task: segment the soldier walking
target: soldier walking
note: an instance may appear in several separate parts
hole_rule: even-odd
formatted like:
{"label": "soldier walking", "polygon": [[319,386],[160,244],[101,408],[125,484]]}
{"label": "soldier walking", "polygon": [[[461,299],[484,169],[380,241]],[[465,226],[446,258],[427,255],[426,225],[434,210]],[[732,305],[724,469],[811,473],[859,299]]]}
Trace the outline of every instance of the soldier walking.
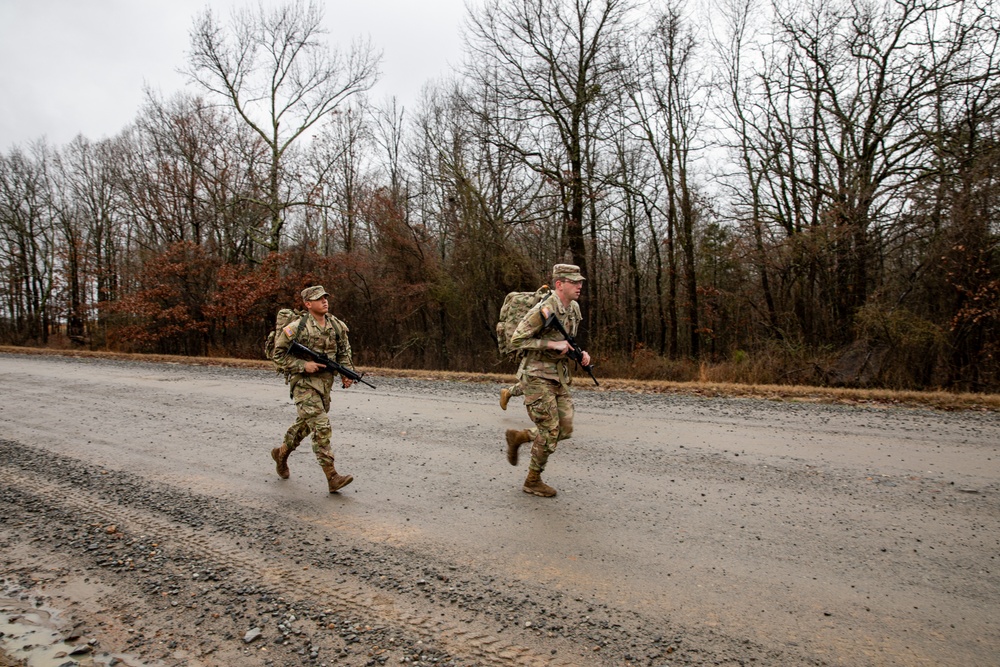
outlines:
{"label": "soldier walking", "polygon": [[[334,458],[330,446],[332,430],[328,414],[330,407],[330,394],[335,375],[317,362],[299,358],[289,353],[289,347],[294,340],[319,353],[324,354],[344,366],[353,369],[347,324],[329,314],[329,295],[323,286],[311,286],[300,292],[307,312],[301,318],[289,322],[276,337],[273,361],[289,375],[290,395],[297,409],[297,419],[284,436],[283,444],[271,451],[278,476],[283,479],[289,479],[288,457],[308,434],[312,436],[312,449],[328,481],[328,491],[332,494],[353,481],[352,475],[339,475],[334,466]],[[350,387],[353,381],[341,376],[342,387]]]}
{"label": "soldier walking", "polygon": [[[545,469],[549,457],[556,449],[558,441],[569,438],[573,430],[573,403],[569,389],[571,378],[567,353],[571,347],[555,327],[545,327],[545,321],[553,313],[569,334],[575,337],[582,317],[578,301],[584,279],[577,265],[557,264],[553,268],[553,282],[555,288],[550,295],[531,308],[518,325],[511,339],[511,347],[524,353],[517,375],[528,414],[536,426],[527,430],[506,430],[507,460],[513,466],[518,465],[518,452],[521,444],[532,443],[528,474],[523,486],[523,492],[542,497],[556,496],[556,490],[541,480],[541,474]],[[583,365],[590,365],[590,354],[583,351]]]}

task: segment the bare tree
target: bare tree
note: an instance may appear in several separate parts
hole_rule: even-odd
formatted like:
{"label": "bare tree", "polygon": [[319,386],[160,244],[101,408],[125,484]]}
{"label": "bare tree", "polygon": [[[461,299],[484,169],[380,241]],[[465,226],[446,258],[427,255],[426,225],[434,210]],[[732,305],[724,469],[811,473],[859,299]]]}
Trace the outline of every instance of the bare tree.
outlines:
{"label": "bare tree", "polygon": [[133,129],[124,136],[121,186],[133,215],[142,221],[158,244],[189,240],[205,244],[224,261],[236,263],[244,259],[254,260],[254,250],[260,248],[250,241],[247,229],[258,228],[263,215],[261,208],[247,203],[249,199],[261,196],[262,188],[256,177],[261,171],[257,166],[266,163],[267,153],[263,141],[244,125],[237,125],[199,97],[179,95],[164,102],[150,92]]}
{"label": "bare tree", "polygon": [[[449,311],[449,321],[458,321],[468,330],[481,331],[492,336],[496,313],[507,291],[524,288],[539,277],[538,266],[525,258],[530,251],[519,242],[518,230],[533,224],[531,204],[536,202],[539,186],[521,160],[490,139],[493,126],[481,121],[491,100],[479,97],[484,89],[464,90],[453,82],[426,89],[414,118],[412,135],[414,139],[409,154],[414,181],[414,214],[423,225],[435,231],[440,261],[450,272],[446,278],[453,291],[462,291],[484,285],[492,286],[493,292],[486,292],[480,300],[450,299],[452,307]],[[515,136],[516,128],[505,128]],[[455,341],[466,349],[465,341]]]}
{"label": "bare tree", "polygon": [[26,342],[46,343],[50,325],[55,319],[48,308],[55,284],[56,265],[58,252],[55,213],[51,200],[50,173],[51,150],[43,143],[33,145],[30,156],[17,148],[6,156],[0,156],[0,268],[5,279],[0,291],[0,332],[6,340],[22,344]]}
{"label": "bare tree", "polygon": [[779,323],[768,255],[769,245],[765,245],[765,214],[761,196],[761,186],[766,159],[758,151],[759,144],[753,140],[757,133],[757,118],[750,93],[753,69],[745,63],[754,37],[754,18],[761,10],[760,0],[721,0],[712,7],[720,29],[713,39],[715,49],[721,65],[720,85],[724,101],[716,108],[727,129],[730,142],[728,147],[738,166],[730,173],[724,174],[723,183],[735,176],[735,186],[731,187],[729,205],[733,207],[734,216],[751,235],[751,259],[759,280],[766,311],[765,325],[772,335],[779,339],[785,336]]}
{"label": "bare tree", "polygon": [[383,152],[382,163],[388,179],[390,194],[397,204],[405,207],[405,177],[402,160],[405,135],[406,108],[393,96],[371,109],[374,120],[374,140]]}
{"label": "bare tree", "polygon": [[[700,147],[697,138],[701,132],[702,119],[707,109],[706,88],[696,72],[697,42],[689,22],[683,17],[681,4],[667,5],[655,19],[652,30],[640,46],[635,83],[629,87],[629,96],[636,119],[636,129],[649,147],[666,187],[666,210],[668,251],[672,256],[675,238],[679,240],[682,253],[682,265],[688,333],[688,353],[696,359],[700,353],[700,341],[695,226],[698,213],[692,175],[694,156]],[[670,332],[670,349],[672,356],[677,353],[676,329]],[[667,312],[675,313],[675,305],[670,303]],[[669,292],[672,300],[676,290],[673,284]]]}
{"label": "bare tree", "polygon": [[65,245],[64,268],[68,293],[68,335],[79,342],[84,337],[88,303],[94,306],[117,299],[118,271],[117,255],[119,248],[121,198],[116,176],[115,140],[107,140],[94,144],[79,135],[62,153],[56,161],[58,185],[53,193]]}
{"label": "bare tree", "polygon": [[935,102],[972,79],[996,76],[995,67],[970,74],[964,64],[979,47],[974,40],[981,31],[984,10],[958,0],[895,0],[883,4],[852,0],[780,12],[777,19],[788,55],[775,86],[782,88],[783,106],[775,109],[783,129],[777,174],[787,195],[786,218],[797,221],[789,227],[798,233],[800,220],[825,222],[832,245],[832,306],[838,322],[849,322],[879,283],[881,245],[896,224],[905,218],[906,194],[928,158],[928,142],[921,118],[934,112]]}
{"label": "bare tree", "polygon": [[269,213],[269,225],[263,230],[251,229],[254,241],[273,252],[279,249],[287,209],[307,202],[292,193],[293,179],[286,180],[284,164],[287,153],[301,137],[351,96],[369,89],[377,79],[380,56],[368,43],[356,42],[345,55],[321,42],[323,13],[320,4],[296,2],[269,9],[260,4],[256,11],[236,10],[227,28],[220,25],[209,9],[196,19],[191,35],[188,73],[193,80],[218,97],[265,142],[270,152],[266,183],[266,199],[258,203]]}
{"label": "bare tree", "polygon": [[315,199],[320,203],[320,215],[319,248],[322,255],[332,254],[331,237],[337,238],[343,252],[352,253],[357,246],[360,220],[359,204],[363,193],[370,180],[371,163],[372,130],[369,111],[365,99],[360,97],[356,102],[346,106],[333,115],[311,147],[306,159],[311,180],[310,188],[316,191]]}
{"label": "bare tree", "polygon": [[[497,123],[520,123],[534,131],[515,144],[508,139],[509,148],[563,192],[565,236],[572,259],[586,272],[587,262],[583,224],[586,199],[586,132],[597,132],[602,105],[610,98],[606,95],[615,84],[621,64],[618,47],[628,23],[630,0],[489,0],[469,17],[470,76],[483,88],[495,88],[495,97],[501,101]],[[594,308],[587,310],[588,325]],[[496,139],[505,139],[497,132]]]}

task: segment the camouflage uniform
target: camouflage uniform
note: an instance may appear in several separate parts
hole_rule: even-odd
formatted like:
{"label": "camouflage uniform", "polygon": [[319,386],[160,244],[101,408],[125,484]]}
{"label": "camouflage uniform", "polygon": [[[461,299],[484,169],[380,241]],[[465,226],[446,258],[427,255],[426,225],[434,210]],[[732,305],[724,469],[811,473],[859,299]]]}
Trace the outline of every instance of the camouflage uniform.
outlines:
{"label": "camouflage uniform", "polygon": [[[523,391],[526,410],[536,426],[528,431],[532,444],[530,470],[540,473],[545,469],[548,458],[556,449],[558,441],[568,438],[572,434],[574,409],[569,389],[572,380],[567,357],[545,347],[548,340],[558,341],[564,338],[554,326],[542,331],[546,316],[542,313],[554,313],[569,334],[575,336],[582,318],[578,303],[574,300],[566,307],[555,292],[537,304],[524,317],[511,338],[511,347],[525,352],[517,373]],[[570,265],[556,265],[556,272],[562,267],[573,270],[570,275],[579,276],[577,267]]]}
{"label": "camouflage uniform", "polygon": [[324,354],[344,366],[353,369],[347,324],[327,313],[325,318],[327,326],[320,326],[311,314],[305,314],[306,320],[301,332],[296,335],[299,325],[299,319],[293,320],[281,330],[275,341],[274,362],[289,374],[290,396],[297,408],[298,418],[285,434],[283,443],[289,452],[294,451],[305,437],[312,433],[312,448],[321,467],[332,466],[334,459],[330,446],[332,430],[328,414],[330,407],[330,393],[336,375],[326,370],[310,374],[305,373],[305,360],[290,354],[288,349],[293,339],[319,353]]}
{"label": "camouflage uniform", "polygon": [[[515,358],[518,363],[523,359],[524,350],[514,350],[509,341],[517,326],[530,309],[529,303],[536,303],[544,299],[553,292],[547,284],[539,287],[534,293],[518,292],[511,292],[506,297],[500,313],[501,321],[496,326],[498,349],[503,355]],[[506,411],[509,400],[514,397],[523,396],[524,392],[520,381],[500,389],[500,407]]]}
{"label": "camouflage uniform", "polygon": [[512,397],[523,396],[523,390],[520,381],[519,381],[511,385],[501,388],[500,393],[500,405],[503,410],[507,410],[507,404]]}

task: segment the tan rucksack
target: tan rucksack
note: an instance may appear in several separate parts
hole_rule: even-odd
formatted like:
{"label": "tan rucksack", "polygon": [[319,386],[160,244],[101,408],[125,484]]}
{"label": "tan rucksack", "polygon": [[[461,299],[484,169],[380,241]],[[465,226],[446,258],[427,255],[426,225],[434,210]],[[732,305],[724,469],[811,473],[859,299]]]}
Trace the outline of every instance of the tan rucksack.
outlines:
{"label": "tan rucksack", "polygon": [[515,355],[517,351],[510,347],[510,340],[518,325],[531,308],[551,294],[551,289],[546,285],[533,292],[511,292],[506,296],[500,311],[499,320],[496,325],[496,333],[499,352],[503,355]]}
{"label": "tan rucksack", "polygon": [[[299,322],[293,339],[297,339],[301,334],[306,322],[307,312],[301,312],[290,309],[280,309],[276,316],[274,329],[268,335],[264,344],[264,353],[266,358],[273,361],[276,339],[280,331],[291,322],[299,317]],[[276,366],[276,370],[279,374],[284,373],[284,371]]]}

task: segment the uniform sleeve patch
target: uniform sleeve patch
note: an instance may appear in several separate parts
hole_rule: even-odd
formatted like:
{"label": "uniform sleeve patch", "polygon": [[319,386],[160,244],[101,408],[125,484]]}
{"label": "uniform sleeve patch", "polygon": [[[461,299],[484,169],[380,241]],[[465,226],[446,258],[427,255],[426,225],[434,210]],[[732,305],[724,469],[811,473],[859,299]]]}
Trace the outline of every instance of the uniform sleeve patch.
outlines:
{"label": "uniform sleeve patch", "polygon": [[294,336],[295,330],[295,328],[291,325],[287,325],[283,328],[283,332],[284,332],[286,336],[290,337]]}

